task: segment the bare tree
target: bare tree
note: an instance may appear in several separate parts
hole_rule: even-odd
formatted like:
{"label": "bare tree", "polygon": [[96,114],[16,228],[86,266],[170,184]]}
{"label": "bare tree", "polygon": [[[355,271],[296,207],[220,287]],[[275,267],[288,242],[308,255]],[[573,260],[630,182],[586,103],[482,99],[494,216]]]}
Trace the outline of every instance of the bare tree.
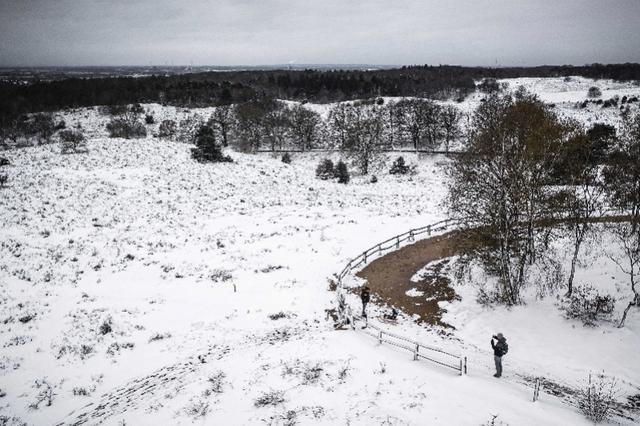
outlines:
{"label": "bare tree", "polygon": [[209,119],[209,125],[217,131],[220,137],[223,147],[228,147],[229,135],[234,121],[233,110],[230,105],[223,105],[215,108]]}
{"label": "bare tree", "polygon": [[497,300],[510,305],[519,303],[521,290],[525,284],[529,265],[534,261],[540,248],[534,243],[539,234],[538,222],[547,217],[551,194],[545,183],[548,177],[548,165],[558,146],[568,137],[569,131],[548,108],[532,96],[515,100],[508,96],[491,95],[474,114],[474,129],[468,151],[455,159],[450,169],[449,204],[451,215],[464,221],[469,229],[470,240],[460,248],[466,258],[479,260],[489,272],[498,276]]}
{"label": "bare tree", "polygon": [[564,188],[559,194],[561,201],[560,207],[567,215],[564,227],[572,240],[573,252],[565,297],[571,296],[573,289],[573,284],[577,262],[582,244],[592,231],[593,227],[592,219],[602,214],[604,203],[604,186],[600,176],[599,169],[594,158],[591,143],[577,123],[571,123],[574,135],[563,147],[561,156],[564,160],[562,164],[566,178]]}
{"label": "bare tree", "polygon": [[331,132],[338,142],[341,149],[345,151],[359,169],[362,174],[368,174],[370,167],[379,161],[383,134],[383,108],[375,105],[361,105],[357,106],[340,104],[331,111],[329,120]]}
{"label": "bare tree", "polygon": [[610,259],[615,262],[622,272],[628,276],[633,297],[625,309],[622,317],[618,326],[623,327],[629,311],[632,306],[640,306],[640,295],[637,286],[637,280],[640,275],[640,233],[638,231],[640,224],[631,220],[630,222],[620,223],[615,226],[611,227],[612,233],[617,242],[622,253],[622,255],[607,254]]}
{"label": "bare tree", "polygon": [[632,116],[626,112],[623,118],[623,127],[621,136],[617,141],[609,160],[603,171],[610,205],[622,212],[626,215],[627,221],[612,228],[614,236],[622,251],[622,256],[618,257],[610,255],[610,257],[629,278],[633,298],[629,303],[625,310],[619,326],[623,326],[631,306],[640,306],[640,298],[637,287],[637,278],[640,273],[640,112]]}
{"label": "bare tree", "polygon": [[434,148],[438,141],[440,129],[439,122],[439,106],[429,100],[423,99],[403,99],[397,103],[396,107],[402,115],[400,123],[402,131],[407,139],[409,139],[415,150],[425,147]]}
{"label": "bare tree", "polygon": [[450,106],[443,107],[440,114],[440,121],[445,143],[445,150],[448,154],[450,147],[450,143],[455,139],[461,135],[461,130],[459,124],[462,115],[459,109],[454,106],[448,105]]}
{"label": "bare tree", "polygon": [[303,151],[312,149],[317,143],[319,139],[319,133],[322,121],[319,114],[306,108],[301,105],[296,105],[289,110],[290,116],[290,130],[294,144],[298,145]]}

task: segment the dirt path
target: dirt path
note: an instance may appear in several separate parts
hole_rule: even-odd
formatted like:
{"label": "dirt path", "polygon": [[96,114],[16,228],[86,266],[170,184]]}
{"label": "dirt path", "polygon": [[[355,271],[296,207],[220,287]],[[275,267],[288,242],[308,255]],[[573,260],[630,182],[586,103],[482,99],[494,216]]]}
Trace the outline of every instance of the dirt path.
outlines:
{"label": "dirt path", "polygon": [[[451,327],[440,320],[444,312],[437,304],[441,301],[452,301],[458,297],[450,286],[449,280],[440,274],[448,259],[456,254],[456,240],[462,236],[458,230],[441,235],[422,240],[392,252],[370,263],[356,275],[368,281],[370,289],[376,297],[375,301],[395,307],[408,315],[418,315],[418,322]],[[444,261],[434,265],[425,273],[420,281],[412,282],[411,278],[429,263],[442,260]],[[418,297],[412,297],[406,294],[407,290],[414,289],[424,294]]]}
{"label": "dirt path", "polygon": [[[442,316],[446,311],[437,306],[439,301],[452,301],[458,298],[450,284],[449,280],[439,272],[449,263],[449,258],[457,254],[458,241],[463,237],[463,231],[453,231],[445,234],[422,240],[389,253],[373,261],[355,275],[361,278],[366,279],[376,302],[397,308],[408,315],[418,315],[417,322],[453,328],[441,320]],[[592,218],[589,222],[598,223],[627,221],[630,217],[617,215]],[[443,261],[432,265],[425,273],[420,280],[416,282],[410,281],[412,277],[428,264],[436,261]],[[567,218],[539,222],[540,226],[547,227],[566,222]],[[424,294],[412,297],[405,293],[412,288]]]}

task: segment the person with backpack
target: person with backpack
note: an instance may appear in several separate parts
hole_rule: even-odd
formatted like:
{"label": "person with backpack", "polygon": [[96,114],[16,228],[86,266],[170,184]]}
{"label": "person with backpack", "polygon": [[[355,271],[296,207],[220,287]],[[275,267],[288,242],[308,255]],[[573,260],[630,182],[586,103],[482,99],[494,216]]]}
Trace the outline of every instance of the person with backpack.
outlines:
{"label": "person with backpack", "polygon": [[368,286],[364,285],[361,290],[360,295],[363,307],[362,310],[362,315],[365,319],[367,317],[366,312],[366,307],[370,300],[370,290]]}
{"label": "person with backpack", "polygon": [[[501,332],[496,335],[492,336],[491,342],[491,346],[494,352],[494,360],[496,369],[496,373],[493,377],[500,378],[502,374],[502,358],[508,351],[508,345],[505,338]],[[494,344],[494,340],[496,341]]]}

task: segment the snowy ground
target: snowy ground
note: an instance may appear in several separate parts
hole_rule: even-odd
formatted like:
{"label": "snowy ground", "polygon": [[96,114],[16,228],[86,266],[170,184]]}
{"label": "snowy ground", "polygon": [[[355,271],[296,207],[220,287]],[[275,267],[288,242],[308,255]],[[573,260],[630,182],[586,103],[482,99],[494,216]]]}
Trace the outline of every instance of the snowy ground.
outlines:
{"label": "snowy ground", "polygon": [[[496,425],[587,424],[577,410],[544,393],[539,402],[531,403],[532,390],[514,378],[516,371],[534,368],[569,382],[582,377],[582,372],[600,370],[605,359],[619,364],[607,372],[629,382],[640,383],[637,365],[607,349],[608,344],[638,353],[639,322],[632,311],[628,328],[618,331],[609,326],[589,330],[560,318],[550,301],[510,310],[485,311],[474,304],[470,286],[459,304],[448,307],[448,320],[458,327],[453,339],[444,339],[437,333],[403,320],[396,328],[403,333],[469,354],[470,373],[466,378],[428,363],[411,361],[411,355],[378,345],[374,339],[354,331],[335,331],[324,310],[334,307],[335,293],[329,291],[328,279],[351,257],[382,239],[443,218],[443,157],[407,157],[419,166],[417,176],[395,177],[379,171],[376,185],[357,175],[348,186],[315,180],[314,171],[320,154],[294,155],[291,166],[267,155],[256,156],[232,153],[235,164],[201,165],[190,160],[189,146],[152,139],[134,140],[108,139],[104,135],[105,118],[93,109],[66,115],[69,126],[78,120],[90,133],[89,154],[61,155],[56,145],[3,152],[11,161],[8,187],[0,192],[0,391],[0,415],[33,424],[72,423],[86,412],[88,425],[102,420],[107,424],[228,424],[483,424],[498,414]],[[491,378],[491,358],[487,340],[498,328],[512,339],[505,381]],[[31,408],[40,392],[34,381],[44,379],[54,388],[53,404]],[[176,109],[151,106],[159,117],[176,115]],[[592,352],[573,351],[581,341],[602,343],[588,346]],[[255,406],[260,397],[270,393],[274,405]],[[616,273],[605,266],[598,270],[605,276]]]}

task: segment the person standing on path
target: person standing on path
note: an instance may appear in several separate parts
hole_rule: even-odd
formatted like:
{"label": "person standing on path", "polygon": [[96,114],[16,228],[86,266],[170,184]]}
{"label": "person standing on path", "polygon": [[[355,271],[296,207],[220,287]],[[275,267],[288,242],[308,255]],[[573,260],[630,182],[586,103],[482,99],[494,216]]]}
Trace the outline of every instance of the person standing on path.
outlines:
{"label": "person standing on path", "polygon": [[[496,373],[493,377],[500,378],[502,374],[502,358],[508,351],[508,346],[505,338],[501,332],[496,335],[492,336],[491,342],[491,346],[494,352],[494,360],[496,369]],[[494,344],[494,340],[496,341]]]}
{"label": "person standing on path", "polygon": [[361,290],[360,295],[360,296],[362,303],[362,315],[365,319],[367,316],[366,311],[366,307],[370,300],[370,290],[368,286],[364,285]]}

